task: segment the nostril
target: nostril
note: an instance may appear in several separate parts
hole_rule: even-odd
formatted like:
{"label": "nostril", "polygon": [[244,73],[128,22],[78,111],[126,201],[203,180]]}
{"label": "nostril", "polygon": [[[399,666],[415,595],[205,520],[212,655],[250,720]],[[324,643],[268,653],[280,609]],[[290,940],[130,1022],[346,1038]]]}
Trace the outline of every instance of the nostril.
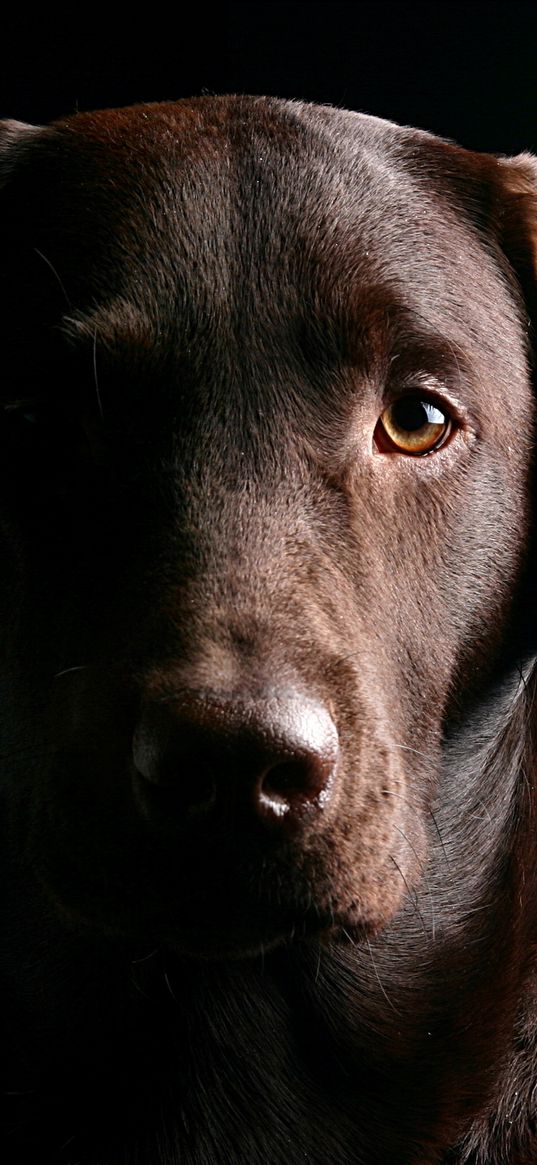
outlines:
{"label": "nostril", "polygon": [[213,756],[211,733],[207,728],[179,713],[175,704],[155,704],[146,706],[134,734],[132,750],[136,799],[142,806],[144,814],[165,814],[173,824],[179,818],[194,817],[209,813],[216,807],[219,765],[217,755]]}
{"label": "nostril", "polygon": [[309,782],[305,781],[302,765],[292,762],[273,765],[268,771],[261,782],[261,790],[264,795],[285,798],[286,795],[292,796],[296,793],[306,788]]}
{"label": "nostril", "polygon": [[297,818],[313,807],[321,808],[329,798],[337,758],[335,750],[328,750],[325,755],[308,755],[300,756],[288,761],[271,765],[262,776],[256,790],[261,813],[278,818],[290,813]]}
{"label": "nostril", "polygon": [[204,773],[196,766],[185,768],[180,764],[174,767],[172,772],[163,772],[162,776],[149,775],[138,767],[135,760],[133,772],[133,791],[136,804],[143,817],[155,824],[174,830],[181,824],[211,815],[218,807],[218,781],[209,773]]}
{"label": "nostril", "polygon": [[308,800],[303,777],[302,766],[292,763],[286,763],[273,765],[262,778],[255,792],[258,807],[262,814],[271,815],[277,818],[282,817],[290,811],[292,805]]}

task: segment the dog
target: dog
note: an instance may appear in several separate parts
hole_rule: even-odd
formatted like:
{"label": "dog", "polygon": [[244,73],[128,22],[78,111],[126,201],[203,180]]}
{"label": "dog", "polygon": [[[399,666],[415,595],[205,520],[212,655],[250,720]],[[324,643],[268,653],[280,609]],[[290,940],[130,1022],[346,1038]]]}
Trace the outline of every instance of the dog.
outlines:
{"label": "dog", "polygon": [[531,321],[535,312],[536,160],[480,155],[418,130],[338,109],[270,98],[224,96],[77,114],[42,128],[4,121],[0,135],[2,324],[1,687],[3,830],[4,1159],[15,1165],[283,1165],[533,1165],[537,1158],[535,623],[533,519],[534,399]]}

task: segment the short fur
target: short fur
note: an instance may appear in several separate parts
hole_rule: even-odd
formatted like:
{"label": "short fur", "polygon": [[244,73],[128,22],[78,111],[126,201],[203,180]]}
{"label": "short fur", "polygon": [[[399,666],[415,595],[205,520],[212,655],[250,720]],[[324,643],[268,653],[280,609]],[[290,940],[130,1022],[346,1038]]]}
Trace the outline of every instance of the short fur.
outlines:
{"label": "short fur", "polygon": [[[276,99],[223,97],[76,115],[42,129],[7,122],[0,128],[2,330],[0,551],[2,788],[5,805],[3,998],[6,1013],[4,1161],[60,1165],[534,1165],[537,1159],[535,621],[534,601],[532,319],[535,307],[536,164],[530,156],[499,160],[375,118]],[[187,720],[194,700],[202,744],[208,715],[242,740],[267,707],[317,707],[337,731],[338,755],[323,798],[289,814],[294,829],[267,826],[242,803],[252,777],[218,752],[219,811],[206,810],[196,749],[176,760],[171,785],[142,779],[132,759],[164,747],[177,700]],[[390,401],[413,391],[431,395],[455,416],[453,437],[428,457],[401,455],[376,444],[378,419]]]}

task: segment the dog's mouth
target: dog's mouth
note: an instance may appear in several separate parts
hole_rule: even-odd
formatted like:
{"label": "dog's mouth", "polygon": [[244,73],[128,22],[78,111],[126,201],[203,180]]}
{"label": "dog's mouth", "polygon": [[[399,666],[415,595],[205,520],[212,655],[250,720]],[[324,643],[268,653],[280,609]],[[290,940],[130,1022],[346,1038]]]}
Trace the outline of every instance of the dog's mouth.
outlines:
{"label": "dog's mouth", "polygon": [[366,825],[355,834],[331,824],[308,823],[298,835],[266,830],[261,823],[240,815],[232,804],[223,819],[214,819],[211,827],[200,818],[181,825],[174,817],[168,832],[149,827],[137,810],[127,774],[115,782],[103,768],[91,779],[74,766],[72,756],[58,756],[45,795],[35,807],[29,842],[29,866],[36,871],[56,911],[73,926],[126,941],[139,947],[152,943],[195,957],[211,959],[245,957],[317,935],[360,937],[378,932],[393,916],[401,902],[403,882],[390,853],[389,820],[383,824],[379,805],[374,831],[368,835]]}
{"label": "dog's mouth", "polygon": [[354,929],[359,918],[356,909],[342,908],[331,901],[320,871],[299,869],[291,859],[244,861],[226,867],[220,862],[187,870],[181,862],[169,862],[165,855],[139,851],[134,860],[132,855],[122,870],[89,872],[86,865],[71,854],[40,865],[41,882],[56,911],[74,927],[122,940],[141,948],[149,943],[175,951],[179,955],[212,960],[256,956],[285,944],[306,940],[312,937],[333,935]]}
{"label": "dog's mouth", "polygon": [[98,858],[94,846],[91,860],[87,836],[67,852],[58,846],[49,847],[46,857],[39,853],[31,859],[54,910],[73,928],[128,943],[130,949],[147,949],[147,944],[172,950],[179,956],[209,960],[250,958],[283,946],[319,937],[323,939],[371,934],[378,930],[378,920],[367,916],[366,904],[355,901],[333,885],[329,873],[315,854],[300,857],[290,849],[260,854],[251,851],[231,857],[232,839],[196,859],[190,850],[181,856],[170,846],[144,846],[130,838],[113,857],[104,839]]}
{"label": "dog's mouth", "polygon": [[285,907],[277,913],[271,913],[261,901],[255,911],[237,903],[234,909],[226,911],[226,919],[194,920],[187,926],[183,919],[179,927],[164,925],[155,937],[163,947],[183,956],[211,961],[250,958],[269,953],[282,946],[303,942],[315,937],[329,937],[341,932],[341,928],[336,928],[334,920],[315,911],[302,912],[297,908]]}
{"label": "dog's mouth", "polygon": [[135,949],[142,949],[149,944],[174,951],[177,955],[208,960],[246,958],[269,952],[283,945],[304,941],[316,936],[348,935],[353,926],[348,918],[337,918],[335,913],[297,902],[282,902],[276,907],[261,897],[249,900],[244,896],[227,903],[195,903],[188,899],[178,902],[122,901],[118,899],[114,902],[92,893],[92,887],[87,884],[75,895],[47,879],[45,886],[48,896],[53,899],[55,909],[75,928],[101,934],[128,944]]}

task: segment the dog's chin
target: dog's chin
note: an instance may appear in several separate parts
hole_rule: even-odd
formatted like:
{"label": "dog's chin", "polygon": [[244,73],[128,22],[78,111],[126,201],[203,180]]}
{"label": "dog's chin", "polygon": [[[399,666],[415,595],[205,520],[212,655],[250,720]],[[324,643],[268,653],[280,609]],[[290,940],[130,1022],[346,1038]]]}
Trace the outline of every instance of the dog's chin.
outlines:
{"label": "dog's chin", "polygon": [[175,854],[137,851],[138,861],[116,863],[110,862],[80,862],[78,852],[62,854],[59,846],[42,848],[36,844],[32,866],[54,911],[70,929],[118,942],[128,949],[167,948],[186,958],[214,961],[251,958],[311,940],[345,943],[373,936],[389,922],[400,906],[401,886],[385,884],[381,895],[375,885],[361,886],[359,896],[350,878],[337,883],[319,863],[304,870],[289,858],[261,866],[252,859],[233,866],[230,860],[196,865],[191,852],[181,864]]}
{"label": "dog's chin", "polygon": [[172,932],[162,936],[161,946],[181,959],[212,963],[263,959],[275,952],[315,943],[322,948],[354,946],[372,937],[382,929],[381,925],[349,923],[348,928],[338,925],[310,923],[303,920],[294,927],[280,930],[266,930],[256,934],[237,933],[215,934],[204,932],[177,935]]}
{"label": "dog's chin", "polygon": [[49,893],[56,911],[70,927],[94,936],[101,935],[117,941],[131,949],[165,948],[180,957],[210,961],[247,959],[262,956],[279,948],[317,937],[325,939],[337,930],[329,920],[301,914],[297,911],[280,911],[276,914],[260,912],[254,919],[246,909],[242,918],[239,909],[224,921],[210,913],[193,916],[190,911],[155,911],[150,908],[136,913],[117,904],[112,910],[108,903],[94,901],[74,902],[61,895]]}
{"label": "dog's chin", "polygon": [[161,945],[180,958],[211,962],[248,960],[260,958],[277,950],[326,933],[317,927],[307,927],[303,924],[292,928],[283,928],[279,931],[274,928],[262,929],[257,933],[212,932],[207,930],[203,931],[184,932],[179,935],[172,930],[162,933]]}
{"label": "dog's chin", "polygon": [[365,918],[354,911],[323,910],[318,906],[307,909],[296,903],[271,907],[265,902],[237,901],[233,908],[216,912],[206,903],[193,910],[190,904],[157,906],[155,899],[128,903],[117,899],[113,902],[91,893],[71,895],[64,884],[61,888],[48,882],[42,884],[55,911],[69,927],[90,936],[110,939],[131,950],[145,950],[149,947],[167,949],[180,958],[213,962],[251,959],[264,956],[279,949],[313,941],[324,944],[358,942],[377,933],[387,919]]}
{"label": "dog's chin", "polygon": [[217,964],[262,959],[276,952],[296,949],[311,944],[327,947],[354,946],[375,936],[385,926],[385,921],[358,921],[354,918],[339,919],[295,915],[295,917],[259,919],[256,925],[236,923],[225,927],[213,920],[187,925],[177,924],[175,920],[147,920],[144,926],[134,926],[131,919],[119,918],[102,928],[96,918],[83,920],[93,931],[106,929],[109,936],[113,934],[132,951],[165,950],[181,961]]}
{"label": "dog's chin", "polygon": [[300,944],[315,942],[322,944],[357,942],[376,928],[350,924],[348,929],[327,919],[298,916],[293,921],[273,919],[261,922],[257,926],[237,925],[225,929],[215,925],[188,929],[184,928],[179,932],[172,927],[162,929],[159,936],[160,945],[180,957],[213,962],[254,959],[268,955],[280,949],[295,947]]}

